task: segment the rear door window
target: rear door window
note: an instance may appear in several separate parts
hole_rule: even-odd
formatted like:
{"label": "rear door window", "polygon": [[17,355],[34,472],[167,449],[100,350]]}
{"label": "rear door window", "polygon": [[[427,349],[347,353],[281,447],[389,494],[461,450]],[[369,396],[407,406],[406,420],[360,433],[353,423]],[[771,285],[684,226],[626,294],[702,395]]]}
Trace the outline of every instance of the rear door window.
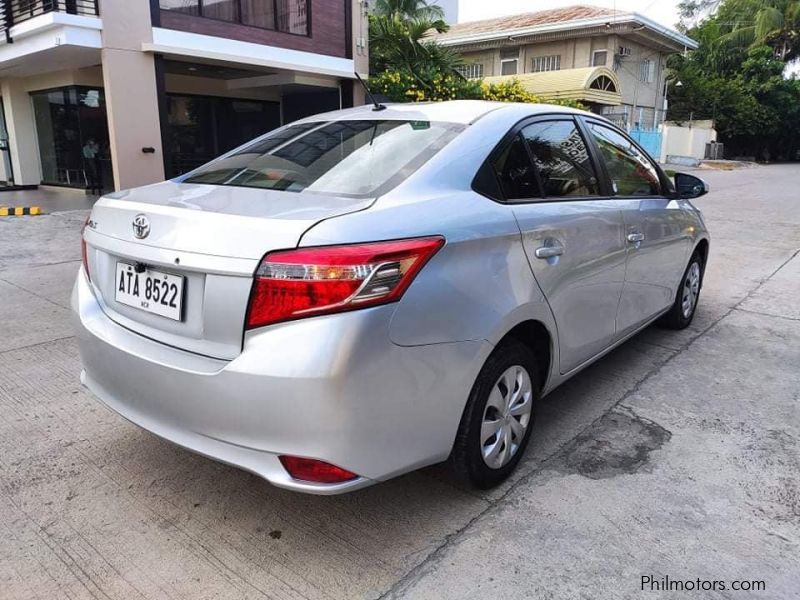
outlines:
{"label": "rear door window", "polygon": [[620,133],[609,127],[589,121],[588,127],[600,151],[601,158],[605,164],[614,194],[622,196],[657,196],[664,195],[657,170],[649,158],[628,139]]}
{"label": "rear door window", "polygon": [[583,197],[599,195],[598,182],[587,147],[575,123],[570,119],[537,122],[523,128],[522,135],[529,147],[542,184],[545,197]]}
{"label": "rear door window", "polygon": [[529,154],[524,142],[520,136],[516,135],[513,139],[501,152],[493,162],[493,167],[504,196],[508,200],[514,200],[534,198],[538,198],[542,196]]}

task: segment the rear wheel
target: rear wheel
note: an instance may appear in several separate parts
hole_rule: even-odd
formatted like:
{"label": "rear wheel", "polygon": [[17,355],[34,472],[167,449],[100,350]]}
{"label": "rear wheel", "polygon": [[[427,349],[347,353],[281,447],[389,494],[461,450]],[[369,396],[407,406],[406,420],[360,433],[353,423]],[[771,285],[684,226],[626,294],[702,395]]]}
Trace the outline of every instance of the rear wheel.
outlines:
{"label": "rear wheel", "polygon": [[511,340],[497,347],[485,363],[472,389],[461,421],[451,457],[451,461],[458,476],[473,486],[483,489],[493,487],[507,478],[517,466],[530,438],[534,420],[534,410],[539,398],[539,378],[535,356],[529,348],[520,342]]}
{"label": "rear wheel", "polygon": [[697,306],[702,283],[703,267],[702,259],[699,253],[695,252],[689,262],[676,295],[675,301],[669,312],[665,314],[658,323],[666,328],[678,330],[688,327],[692,323]]}

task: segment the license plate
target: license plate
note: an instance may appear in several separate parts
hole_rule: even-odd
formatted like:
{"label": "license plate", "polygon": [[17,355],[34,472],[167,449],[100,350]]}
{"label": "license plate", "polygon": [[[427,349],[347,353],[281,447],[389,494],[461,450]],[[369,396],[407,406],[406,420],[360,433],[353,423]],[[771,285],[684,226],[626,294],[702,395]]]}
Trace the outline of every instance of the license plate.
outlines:
{"label": "license plate", "polygon": [[142,272],[136,272],[134,265],[118,261],[116,266],[115,295],[115,301],[154,314],[174,320],[180,321],[182,317],[182,308],[184,284],[184,277],[171,274],[147,268]]}

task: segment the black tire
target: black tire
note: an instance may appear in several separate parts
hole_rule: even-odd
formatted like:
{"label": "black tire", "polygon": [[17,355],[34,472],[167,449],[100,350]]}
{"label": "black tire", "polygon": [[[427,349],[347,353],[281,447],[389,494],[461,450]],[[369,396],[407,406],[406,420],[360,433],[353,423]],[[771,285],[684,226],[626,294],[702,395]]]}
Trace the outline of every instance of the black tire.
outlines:
{"label": "black tire", "polygon": [[[665,328],[676,330],[684,329],[690,325],[694,317],[700,297],[699,295],[702,288],[702,283],[704,268],[702,257],[697,250],[692,256],[685,270],[678,288],[675,299],[671,308],[658,322],[659,325]],[[683,304],[685,288],[690,285],[688,281],[694,265],[696,265],[699,273],[699,277],[697,295],[688,315],[685,313]]]}
{"label": "black tire", "polygon": [[[471,391],[464,411],[451,455],[451,462],[456,475],[464,482],[481,489],[487,489],[495,486],[503,481],[513,472],[523,455],[530,438],[540,394],[540,378],[536,357],[529,347],[516,340],[509,340],[496,348],[489,357],[481,370]],[[522,367],[527,373],[531,384],[531,397],[532,405],[528,422],[522,440],[508,462],[498,468],[491,468],[484,459],[481,437],[481,429],[489,398],[500,378],[507,370],[516,366]]]}

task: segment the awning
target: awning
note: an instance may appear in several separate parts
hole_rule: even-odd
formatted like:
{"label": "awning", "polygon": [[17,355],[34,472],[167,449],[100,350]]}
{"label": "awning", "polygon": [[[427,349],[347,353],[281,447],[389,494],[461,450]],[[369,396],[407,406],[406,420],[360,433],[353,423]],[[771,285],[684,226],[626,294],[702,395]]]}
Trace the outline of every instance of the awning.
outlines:
{"label": "awning", "polygon": [[620,84],[617,75],[605,66],[591,67],[532,73],[517,75],[488,77],[483,80],[488,83],[499,83],[516,79],[520,82],[525,89],[545,100],[567,99],[580,101],[586,103],[610,105],[614,106],[621,104]]}

